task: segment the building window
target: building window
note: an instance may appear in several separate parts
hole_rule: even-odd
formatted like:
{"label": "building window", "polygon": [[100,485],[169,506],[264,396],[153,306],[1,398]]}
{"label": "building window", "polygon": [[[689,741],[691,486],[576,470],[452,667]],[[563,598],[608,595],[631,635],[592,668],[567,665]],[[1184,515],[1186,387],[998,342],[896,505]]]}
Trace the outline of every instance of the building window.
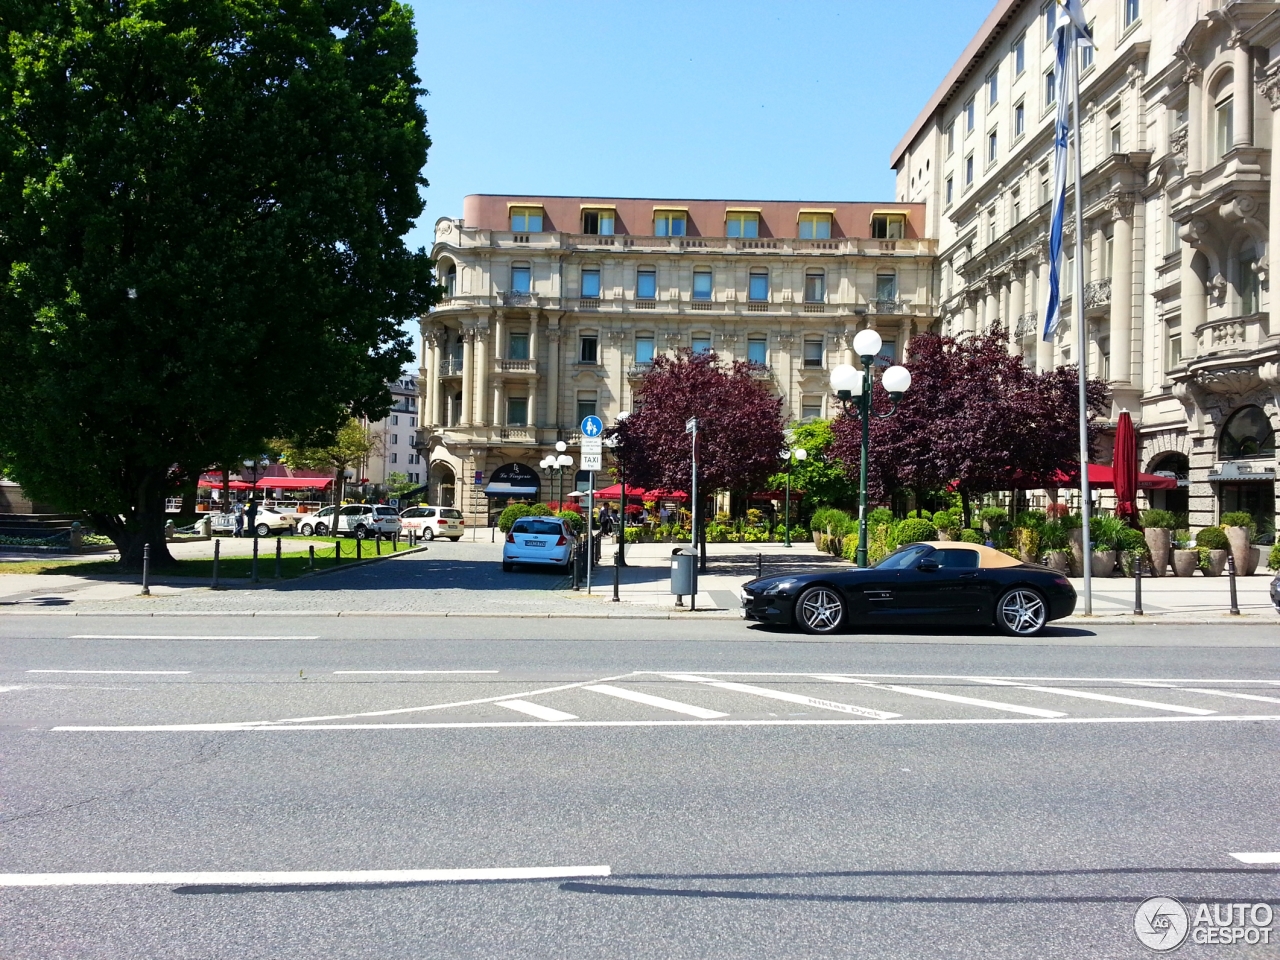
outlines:
{"label": "building window", "polygon": [[1256,259],[1254,252],[1250,251],[1241,256],[1237,263],[1238,275],[1238,287],[1241,304],[1240,315],[1250,315],[1260,311],[1260,279],[1255,269]]}
{"label": "building window", "polygon": [[531,290],[531,274],[530,267],[526,265],[513,265],[511,269],[511,288],[512,292],[520,294],[528,294]]}
{"label": "building window", "polygon": [[635,343],[635,360],[637,364],[649,364],[653,362],[655,354],[655,349],[654,338],[650,335],[644,336],[637,336]]}
{"label": "building window", "polygon": [[707,268],[699,268],[694,270],[692,296],[693,300],[700,301],[708,301],[712,299],[712,271]]}
{"label": "building window", "polygon": [[579,422],[589,416],[595,416],[597,412],[597,392],[593,391],[586,391],[577,393],[577,420]]}
{"label": "building window", "polygon": [[1012,47],[1015,77],[1021,76],[1025,69],[1025,61],[1026,39],[1024,32],[1014,41]]}
{"label": "building window", "polygon": [[391,443],[394,445],[398,445],[398,434],[393,433],[390,436]]}
{"label": "building window", "polygon": [[417,420],[417,416],[413,417],[410,417],[410,427],[418,427]]}
{"label": "building window", "polygon": [[733,238],[758,238],[759,215],[754,212],[734,211],[729,211],[726,217],[726,237]]}
{"label": "building window", "polygon": [[993,164],[998,156],[998,142],[997,131],[993,130],[988,134],[987,157],[987,164]]}
{"label": "building window", "polygon": [[1228,96],[1217,103],[1215,107],[1216,159],[1221,161],[1231,149],[1233,137],[1232,106],[1232,97]]}
{"label": "building window", "polygon": [[802,419],[814,419],[821,418],[822,414],[822,401],[823,399],[821,395],[804,395],[801,401],[801,415]]}
{"label": "building window", "polygon": [[1044,103],[1045,107],[1052,106],[1056,101],[1056,78],[1054,69],[1049,69],[1044,76]]}
{"label": "building window", "polygon": [[711,353],[711,338],[709,334],[694,334],[691,339],[692,352],[696,355]]}
{"label": "building window", "polygon": [[456,296],[457,286],[457,265],[451,264],[446,272],[445,279],[446,296],[451,298]]}
{"label": "building window", "polygon": [[903,239],[905,235],[905,226],[906,218],[905,214],[874,214],[872,218],[872,239]]}
{"label": "building window", "polygon": [[1054,39],[1054,34],[1057,24],[1057,0],[1051,0],[1042,8],[1042,12],[1044,27],[1044,42],[1047,44],[1052,43]]}
{"label": "building window", "polygon": [[767,364],[767,340],[765,336],[759,335],[753,335],[748,338],[747,351],[747,360],[751,363],[763,366]]}
{"label": "building window", "polygon": [[1114,228],[1109,224],[1104,231],[1099,260],[1100,278],[1112,278],[1113,272]]}
{"label": "building window", "polygon": [[971,98],[964,104],[965,130],[966,134],[972,132],[975,127],[975,101]]}
{"label": "building window", "polygon": [[579,363],[590,365],[594,365],[598,363],[598,337],[593,334],[580,336]]}
{"label": "building window", "polygon": [[1048,203],[1051,198],[1051,185],[1049,167],[1047,164],[1040,167],[1040,204]]}
{"label": "building window", "polygon": [[1180,324],[1169,323],[1166,342],[1166,370],[1174,369],[1181,364],[1183,355]]}
{"label": "building window", "polygon": [[955,125],[954,121],[948,125],[946,133],[946,146],[947,156],[953,156],[955,147]]}
{"label": "building window", "polygon": [[398,426],[398,415],[392,415],[390,416],[391,425]]}
{"label": "building window", "polygon": [[398,463],[398,456],[396,452],[392,452],[389,456],[390,463]]}
{"label": "building window", "polygon": [[1110,118],[1111,122],[1109,135],[1110,151],[1113,154],[1118,154],[1122,152],[1122,130],[1120,121],[1118,115],[1113,114]]}
{"label": "building window", "polygon": [[1021,195],[1020,188],[1014,188],[1011,193],[1011,209],[1012,213],[1011,222],[1014,227],[1021,223],[1022,218]]}
{"label": "building window", "polygon": [[529,332],[512,332],[508,336],[508,359],[525,361],[529,360]]}
{"label": "building window", "polygon": [[1127,28],[1133,24],[1139,19],[1140,13],[1140,0],[1123,0],[1124,6],[1124,26]]}
{"label": "building window", "polygon": [[656,270],[652,268],[640,268],[637,272],[636,299],[656,299]]}
{"label": "building window", "polygon": [[[1079,45],[1079,67],[1081,75],[1093,65],[1095,48],[1092,44]],[[1092,36],[1093,30],[1093,23],[1087,24]]]}
{"label": "building window", "polygon": [[997,235],[997,224],[996,209],[993,207],[988,209],[987,218],[988,236],[987,241],[989,246],[995,242]]}
{"label": "building window", "polygon": [[803,344],[803,367],[808,368],[819,368],[823,366],[823,340],[819,338],[806,338]]}
{"label": "building window", "polygon": [[600,298],[601,287],[600,270],[596,268],[587,268],[583,267],[581,277],[581,298],[596,299]]}
{"label": "building window", "polygon": [[659,237],[666,236],[686,236],[686,213],[678,211],[672,211],[656,210],[654,214],[654,235]]}
{"label": "building window", "polygon": [[954,197],[954,186],[953,177],[946,177],[945,186],[945,202],[948,207],[952,205]]}
{"label": "building window", "polygon": [[1015,105],[1013,113],[1014,136],[1015,140],[1021,138],[1025,133],[1025,107],[1024,102],[1020,101]]}
{"label": "building window", "polygon": [[1249,405],[1241,408],[1229,418],[1223,428],[1219,445],[1219,459],[1226,460],[1260,457],[1275,457],[1275,432],[1266,413],[1259,406]]}
{"label": "building window", "polygon": [[589,235],[614,235],[615,214],[613,210],[603,210],[585,210],[582,215],[583,225],[583,233]]}
{"label": "building window", "polygon": [[876,300],[889,302],[896,301],[897,297],[896,273],[879,273],[876,277]]}
{"label": "building window", "polygon": [[511,231],[517,233],[533,233],[542,231],[543,217],[542,207],[512,207],[510,213]]}
{"label": "building window", "polygon": [[748,297],[750,301],[763,302],[769,300],[769,277],[767,271],[762,269],[753,269],[749,276],[749,282]]}
{"label": "building window", "polygon": [[987,77],[985,82],[987,87],[988,97],[988,106],[994,106],[998,101],[998,68],[993,70]]}
{"label": "building window", "polygon": [[821,303],[825,301],[825,276],[823,270],[808,270],[805,277],[804,300],[808,303]]}
{"label": "building window", "polygon": [[974,169],[973,154],[971,153],[966,156],[964,163],[964,180],[966,188],[972,186],[974,179]]}
{"label": "building window", "polygon": [[799,239],[829,239],[831,234],[831,215],[827,213],[803,213],[798,217]]}
{"label": "building window", "polygon": [[524,397],[509,397],[507,401],[506,422],[508,426],[526,426],[528,422],[527,414],[528,406],[528,399]]}

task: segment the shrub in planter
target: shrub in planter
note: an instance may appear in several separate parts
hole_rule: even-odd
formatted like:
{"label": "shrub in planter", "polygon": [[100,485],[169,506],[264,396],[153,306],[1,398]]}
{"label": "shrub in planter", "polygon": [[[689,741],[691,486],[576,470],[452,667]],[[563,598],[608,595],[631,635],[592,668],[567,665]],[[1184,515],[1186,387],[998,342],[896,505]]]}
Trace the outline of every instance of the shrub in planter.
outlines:
{"label": "shrub in planter", "polygon": [[1219,527],[1207,527],[1202,529],[1196,534],[1195,541],[1196,547],[1211,550],[1228,550],[1230,545],[1226,533]]}
{"label": "shrub in planter", "polygon": [[1140,525],[1145,528],[1158,528],[1172,530],[1177,526],[1176,517],[1172,512],[1160,509],[1148,509],[1140,513]]}
{"label": "shrub in planter", "polygon": [[857,537],[846,537],[843,544],[842,557],[850,562],[856,563],[857,541]]}
{"label": "shrub in planter", "polygon": [[642,537],[643,531],[636,527],[627,527],[625,534],[625,543],[632,544],[642,542]]}
{"label": "shrub in planter", "polygon": [[1015,550],[1020,560],[1026,563],[1035,563],[1039,560],[1040,542],[1041,538],[1039,529],[1029,526],[1019,526],[1014,529],[1014,540]]}
{"label": "shrub in planter", "polygon": [[1280,542],[1272,546],[1268,556],[1267,569],[1274,572],[1280,572]]}
{"label": "shrub in planter", "polygon": [[975,544],[983,544],[985,541],[981,534],[972,529],[964,529],[960,531],[959,537],[960,541]]}
{"label": "shrub in planter", "polygon": [[1179,577],[1191,577],[1199,565],[1200,557],[1197,549],[1174,549],[1173,554],[1173,564],[1175,575]]}
{"label": "shrub in planter", "polygon": [[938,540],[954,540],[958,538],[962,524],[962,518],[960,514],[952,511],[939,511],[933,515],[933,523],[938,532]]}
{"label": "shrub in planter", "polygon": [[548,506],[542,503],[530,505],[529,516],[551,516],[552,512],[548,507]]}
{"label": "shrub in planter", "polygon": [[[581,534],[584,524],[582,513],[565,508],[554,515],[566,521],[566,524],[577,534]],[[628,535],[634,530],[638,534],[639,530],[635,528],[628,528]],[[627,542],[637,542],[628,537]]]}
{"label": "shrub in planter", "polygon": [[1039,530],[1049,521],[1044,511],[1037,510],[1025,510],[1017,514],[1014,523],[1015,528],[1028,528]]}
{"label": "shrub in planter", "polygon": [[1118,548],[1121,566],[1126,577],[1133,577],[1140,561],[1145,567],[1149,559],[1146,539],[1142,531],[1127,527],[1121,534],[1118,541]]}
{"label": "shrub in planter", "polygon": [[1251,514],[1245,511],[1235,511],[1222,514],[1221,525],[1225,530],[1237,575],[1251,575],[1257,570],[1258,553],[1251,544],[1256,531],[1256,525]]}
{"label": "shrub in planter", "polygon": [[1090,537],[1093,549],[1114,551],[1118,549],[1119,541],[1123,531],[1128,528],[1124,521],[1117,517],[1110,515],[1099,515],[1090,518]]}
{"label": "shrub in planter", "polygon": [[896,527],[897,541],[899,545],[918,542],[929,542],[937,539],[937,529],[929,520],[914,518],[909,518],[900,522]]}
{"label": "shrub in planter", "polygon": [[511,504],[502,511],[499,517],[498,523],[498,527],[501,532],[505,533],[509,532],[515,520],[525,516],[529,516],[532,512],[532,507],[527,504]]}

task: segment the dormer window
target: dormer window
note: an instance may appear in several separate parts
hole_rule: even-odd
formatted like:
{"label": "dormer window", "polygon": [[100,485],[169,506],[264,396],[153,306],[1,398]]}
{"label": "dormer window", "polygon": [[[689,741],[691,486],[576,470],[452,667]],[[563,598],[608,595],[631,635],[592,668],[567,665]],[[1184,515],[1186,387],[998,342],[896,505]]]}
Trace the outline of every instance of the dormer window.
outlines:
{"label": "dormer window", "polygon": [[725,236],[731,238],[757,238],[759,234],[759,215],[758,211],[736,210],[730,209],[726,214],[726,231]]}
{"label": "dormer window", "polygon": [[612,236],[615,232],[615,210],[611,208],[599,208],[595,209],[587,208],[582,211],[582,233],[588,235]]}
{"label": "dormer window", "polygon": [[672,236],[686,236],[687,214],[682,210],[674,210],[654,209],[654,235],[659,237]]}
{"label": "dormer window", "polygon": [[871,224],[872,230],[872,239],[901,239],[905,238],[906,214],[902,213],[883,211],[875,211],[872,216]]}
{"label": "dormer window", "polygon": [[800,211],[798,218],[798,239],[829,239],[831,235],[832,214],[828,211]]}
{"label": "dormer window", "polygon": [[515,233],[532,233],[541,232],[543,228],[543,208],[536,206],[511,206],[510,211],[510,219],[511,231]]}

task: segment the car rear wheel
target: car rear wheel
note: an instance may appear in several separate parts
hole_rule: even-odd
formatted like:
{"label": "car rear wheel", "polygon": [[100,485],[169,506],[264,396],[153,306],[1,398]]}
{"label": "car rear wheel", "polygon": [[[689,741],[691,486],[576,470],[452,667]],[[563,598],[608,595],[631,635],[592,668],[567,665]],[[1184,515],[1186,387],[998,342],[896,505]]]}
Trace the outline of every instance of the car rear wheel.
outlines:
{"label": "car rear wheel", "polygon": [[1039,633],[1044,627],[1047,621],[1047,605],[1043,596],[1037,591],[1028,587],[1016,587],[1006,592],[1000,599],[997,606],[996,625],[1006,635],[1018,637],[1032,636]]}
{"label": "car rear wheel", "polygon": [[256,532],[259,537],[264,538],[270,535],[271,530],[268,524],[264,523],[261,523],[256,526]]}
{"label": "car rear wheel", "polygon": [[804,632],[812,634],[832,634],[843,626],[846,614],[844,601],[833,588],[825,586],[815,586],[804,591],[796,601],[795,616],[796,622]]}
{"label": "car rear wheel", "polygon": [[461,538],[460,534],[459,536],[453,536],[446,538],[451,541],[457,543]]}
{"label": "car rear wheel", "polygon": [[328,534],[328,528],[326,524],[322,523],[317,523],[314,529],[314,533],[318,536],[324,536]]}
{"label": "car rear wheel", "polygon": [[366,526],[362,524],[358,524],[355,528],[353,532],[355,538],[359,540],[367,539],[368,534],[368,530]]}
{"label": "car rear wheel", "polygon": [[514,568],[514,565],[510,563],[504,561],[502,564],[502,572],[507,573],[512,572]]}

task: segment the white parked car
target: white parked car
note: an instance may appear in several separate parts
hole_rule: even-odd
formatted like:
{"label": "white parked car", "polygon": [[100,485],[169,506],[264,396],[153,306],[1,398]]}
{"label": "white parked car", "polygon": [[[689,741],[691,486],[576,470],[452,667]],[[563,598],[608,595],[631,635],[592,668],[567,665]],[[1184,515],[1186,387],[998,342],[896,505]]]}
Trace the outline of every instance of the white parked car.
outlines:
{"label": "white parked car", "polygon": [[568,524],[560,518],[527,516],[515,520],[505,539],[502,558],[502,570],[510,573],[516,564],[553,565],[567,571],[571,560],[575,536]]}
{"label": "white parked car", "polygon": [[430,540],[440,536],[455,542],[459,540],[465,531],[465,521],[460,510],[448,507],[419,506],[407,509],[400,514],[403,533],[413,532],[418,538]]}
{"label": "white parked car", "polygon": [[327,506],[314,513],[298,514],[296,526],[297,532],[304,536],[324,536],[328,534],[333,526],[334,515],[337,509],[333,506]]}
{"label": "white parked car", "polygon": [[[282,533],[292,533],[294,529],[292,517],[269,507],[260,507],[256,513],[255,524],[257,536],[264,537]],[[211,516],[211,531],[213,535],[229,536],[234,534],[235,526],[235,513],[216,513]],[[242,535],[253,537],[255,529],[248,527],[248,511],[244,513],[245,523]]]}
{"label": "white parked car", "polygon": [[394,507],[366,504],[354,504],[341,507],[338,512],[335,533],[362,539],[381,534],[385,537],[390,537],[399,532],[401,527],[398,511]]}

